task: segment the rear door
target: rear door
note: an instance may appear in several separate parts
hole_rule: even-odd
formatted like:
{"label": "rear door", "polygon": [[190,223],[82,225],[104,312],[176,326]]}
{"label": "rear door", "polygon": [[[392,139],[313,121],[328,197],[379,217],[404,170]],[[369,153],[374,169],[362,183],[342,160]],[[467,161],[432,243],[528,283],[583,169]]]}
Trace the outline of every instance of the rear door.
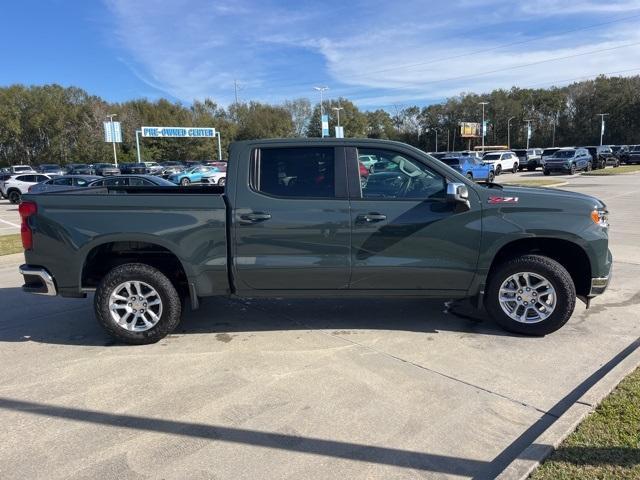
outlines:
{"label": "rear door", "polygon": [[[472,189],[470,195],[471,210],[463,212],[457,211],[456,205],[446,200],[446,172],[425,158],[418,158],[411,151],[399,149],[355,148],[348,147],[346,151],[351,199],[352,246],[351,252],[352,272],[350,284],[351,290],[376,290],[395,291],[400,294],[430,291],[447,292],[468,290],[476,270],[481,233],[481,207]],[[359,187],[357,164],[359,156],[375,156],[376,163],[366,182]]]}
{"label": "rear door", "polygon": [[252,149],[248,178],[237,177],[237,190],[233,214],[233,225],[235,237],[234,267],[239,290],[338,290],[347,288],[350,271],[350,222],[349,203],[346,191],[346,179],[343,148],[323,145],[313,146],[278,146],[272,144],[268,147]]}

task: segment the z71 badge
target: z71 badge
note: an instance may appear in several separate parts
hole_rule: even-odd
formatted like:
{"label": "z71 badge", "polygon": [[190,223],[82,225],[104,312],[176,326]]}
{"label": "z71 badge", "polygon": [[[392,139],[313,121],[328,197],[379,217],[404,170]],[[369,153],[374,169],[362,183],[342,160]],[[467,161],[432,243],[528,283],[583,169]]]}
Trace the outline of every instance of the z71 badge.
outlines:
{"label": "z71 badge", "polygon": [[519,199],[518,197],[506,197],[494,196],[490,196],[488,200],[489,205],[490,204],[497,204],[512,203],[516,203],[520,200]]}

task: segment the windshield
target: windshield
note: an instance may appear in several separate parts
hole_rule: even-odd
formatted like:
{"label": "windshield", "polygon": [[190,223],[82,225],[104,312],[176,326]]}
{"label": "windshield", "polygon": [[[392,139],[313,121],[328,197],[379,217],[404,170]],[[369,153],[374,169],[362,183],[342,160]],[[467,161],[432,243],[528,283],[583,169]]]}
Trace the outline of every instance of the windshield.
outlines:
{"label": "windshield", "polygon": [[454,157],[449,157],[451,158],[445,158],[441,159],[442,162],[450,166],[457,166],[460,164],[460,160],[458,158]]}
{"label": "windshield", "polygon": [[60,167],[56,165],[44,165],[46,166],[42,166],[42,170],[45,171],[55,171],[60,170]]}
{"label": "windshield", "polygon": [[14,167],[14,171],[17,172],[27,171],[31,171],[31,167],[25,166],[22,166],[18,167]]}
{"label": "windshield", "polygon": [[557,149],[545,149],[542,154],[546,156],[551,155],[557,151],[559,150]]}
{"label": "windshield", "polygon": [[571,158],[574,156],[575,152],[574,150],[562,150],[564,151],[559,151],[554,154],[553,157],[556,158]]}
{"label": "windshield", "polygon": [[500,158],[500,154],[486,154],[483,158],[483,160],[490,161],[495,160],[499,160]]}
{"label": "windshield", "polygon": [[631,151],[640,151],[640,145],[636,145],[632,147]]}

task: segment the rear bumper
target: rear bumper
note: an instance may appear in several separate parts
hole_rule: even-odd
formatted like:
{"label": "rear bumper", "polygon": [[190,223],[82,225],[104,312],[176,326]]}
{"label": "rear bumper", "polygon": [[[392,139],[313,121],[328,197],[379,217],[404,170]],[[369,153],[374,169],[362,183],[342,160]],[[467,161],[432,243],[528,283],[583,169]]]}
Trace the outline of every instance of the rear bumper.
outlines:
{"label": "rear bumper", "polygon": [[28,265],[20,265],[19,270],[20,274],[23,275],[25,283],[22,287],[22,290],[27,293],[49,296],[55,296],[58,294],[54,279],[48,271],[41,267],[36,267]]}

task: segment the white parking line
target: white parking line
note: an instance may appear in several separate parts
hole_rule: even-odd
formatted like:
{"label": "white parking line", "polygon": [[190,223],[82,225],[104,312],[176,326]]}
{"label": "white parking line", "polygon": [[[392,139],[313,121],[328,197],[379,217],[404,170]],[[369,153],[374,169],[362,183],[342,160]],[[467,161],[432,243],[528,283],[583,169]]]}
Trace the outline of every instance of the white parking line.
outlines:
{"label": "white parking line", "polygon": [[1,219],[0,218],[0,222],[1,222],[16,228],[20,228],[20,225],[14,223]]}

